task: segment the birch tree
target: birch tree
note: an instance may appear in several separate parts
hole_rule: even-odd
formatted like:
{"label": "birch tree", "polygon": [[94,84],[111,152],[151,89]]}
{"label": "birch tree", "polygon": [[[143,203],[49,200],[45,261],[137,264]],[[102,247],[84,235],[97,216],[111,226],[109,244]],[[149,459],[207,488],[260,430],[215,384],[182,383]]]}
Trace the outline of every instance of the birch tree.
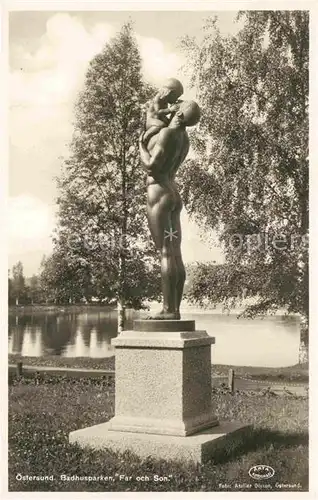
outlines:
{"label": "birch tree", "polygon": [[222,36],[218,28],[216,19],[207,21],[203,42],[187,38],[182,42],[186,51],[191,81],[202,107],[202,116],[199,129],[193,136],[195,158],[187,162],[183,170],[183,196],[188,211],[205,230],[216,230],[225,253],[225,266],[199,266],[189,295],[196,303],[206,297],[212,304],[221,301],[229,307],[236,305],[244,297],[252,296],[256,299],[244,312],[250,316],[284,308],[290,313],[301,313],[300,361],[308,360],[308,119],[309,16],[307,11],[249,11],[238,13],[243,25],[236,35]]}
{"label": "birch tree", "polygon": [[[60,251],[89,274],[93,290],[99,289],[99,294],[114,295],[118,305],[118,332],[124,328],[125,314],[127,301],[139,308],[144,298],[154,299],[160,295],[159,275],[153,246],[149,242],[145,206],[146,202],[144,173],[139,161],[138,140],[143,124],[142,104],[148,100],[150,88],[142,79],[140,54],[130,25],[126,23],[121,30],[89,64],[83,89],[79,96],[75,111],[74,133],[70,149],[71,153],[65,162],[62,176],[59,180],[59,225],[55,240],[55,252]],[[145,275],[149,281],[145,286]]]}

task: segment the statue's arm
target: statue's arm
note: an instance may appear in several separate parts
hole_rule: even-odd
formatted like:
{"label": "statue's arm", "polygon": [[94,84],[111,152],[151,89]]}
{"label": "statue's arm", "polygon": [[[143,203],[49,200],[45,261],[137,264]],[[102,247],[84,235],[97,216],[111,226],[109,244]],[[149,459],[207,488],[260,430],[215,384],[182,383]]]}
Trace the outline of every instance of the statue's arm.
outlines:
{"label": "statue's arm", "polygon": [[160,117],[161,116],[166,116],[171,113],[171,109],[169,108],[163,108],[165,109],[161,109],[157,111],[157,115]]}
{"label": "statue's arm", "polygon": [[166,144],[169,137],[162,135],[160,138],[160,133],[156,144],[154,147],[151,156],[141,138],[139,142],[139,147],[141,159],[143,164],[147,171],[148,175],[154,175],[159,173],[161,168],[164,164],[166,160]]}
{"label": "statue's arm", "polygon": [[178,100],[176,103],[169,107],[162,109],[158,110],[158,115],[166,115],[174,113],[179,110],[179,105]]}
{"label": "statue's arm", "polygon": [[159,99],[155,99],[152,105],[151,111],[153,116],[165,116],[171,113],[171,111],[169,107],[163,108],[161,108],[161,104]]}
{"label": "statue's arm", "polygon": [[182,152],[182,154],[180,160],[180,166],[186,158],[188,154],[190,145],[188,135],[186,131],[185,133],[185,137],[184,146]]}

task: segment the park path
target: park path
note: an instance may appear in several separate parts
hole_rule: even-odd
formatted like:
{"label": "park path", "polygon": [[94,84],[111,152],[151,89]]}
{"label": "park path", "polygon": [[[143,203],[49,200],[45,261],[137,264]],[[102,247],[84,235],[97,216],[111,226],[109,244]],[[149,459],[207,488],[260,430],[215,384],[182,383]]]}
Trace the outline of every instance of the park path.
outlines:
{"label": "park path", "polygon": [[[289,392],[292,394],[299,396],[306,396],[308,393],[308,383],[304,382],[297,383],[291,382],[279,382],[267,380],[263,380],[249,379],[237,376],[235,378],[235,389],[240,390],[245,390],[249,391],[260,390],[268,388],[273,392],[279,394]],[[216,376],[212,378],[212,385],[215,387],[219,387],[223,384],[227,385],[228,377],[224,376]]]}
{"label": "park path", "polygon": [[[251,390],[251,391],[269,388],[273,392],[280,394],[288,392],[298,396],[306,396],[308,393],[308,383],[304,382],[299,383],[287,382],[280,382],[265,380],[248,379],[236,375],[234,388],[237,390]],[[82,368],[56,367],[52,366],[23,365],[23,371],[32,372],[45,372],[50,374],[63,375],[71,375],[77,378],[83,377],[88,377],[114,375],[114,370]],[[223,384],[227,385],[228,377],[221,375],[212,376],[212,387],[219,387]],[[17,367],[15,364],[9,364],[9,371],[12,373],[16,373]]]}
{"label": "park path", "polygon": [[[73,375],[81,375],[87,376],[91,374],[92,376],[96,375],[100,376],[109,375],[114,375],[114,370],[95,369],[89,368],[81,368],[61,367],[38,365],[23,365],[23,371],[34,372],[45,372],[53,374],[59,374],[59,375],[71,373]],[[15,370],[15,372],[17,368],[16,364],[9,364],[8,366],[10,371]]]}

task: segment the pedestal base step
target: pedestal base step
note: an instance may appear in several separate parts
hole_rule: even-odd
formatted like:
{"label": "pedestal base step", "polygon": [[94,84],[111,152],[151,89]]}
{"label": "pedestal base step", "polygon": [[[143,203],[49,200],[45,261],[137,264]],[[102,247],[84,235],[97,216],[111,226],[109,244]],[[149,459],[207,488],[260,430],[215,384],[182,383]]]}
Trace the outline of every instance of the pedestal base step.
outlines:
{"label": "pedestal base step", "polygon": [[128,450],[141,458],[151,457],[157,459],[184,461],[192,461],[198,463],[208,462],[215,454],[219,454],[225,448],[236,448],[240,446],[244,440],[244,436],[251,428],[251,426],[236,422],[220,422],[220,425],[205,430],[190,436],[183,437],[167,435],[144,434],[140,433],[114,431],[109,429],[109,422],[71,432],[69,436],[69,442],[78,444],[82,447],[88,447],[96,449],[110,449],[113,451],[123,453]]}
{"label": "pedestal base step", "polygon": [[184,420],[177,420],[146,418],[121,417],[116,416],[109,421],[109,430],[122,432],[126,432],[148,434],[157,434],[183,437],[198,433],[203,430],[219,425],[217,418],[213,415],[206,414],[199,417]]}

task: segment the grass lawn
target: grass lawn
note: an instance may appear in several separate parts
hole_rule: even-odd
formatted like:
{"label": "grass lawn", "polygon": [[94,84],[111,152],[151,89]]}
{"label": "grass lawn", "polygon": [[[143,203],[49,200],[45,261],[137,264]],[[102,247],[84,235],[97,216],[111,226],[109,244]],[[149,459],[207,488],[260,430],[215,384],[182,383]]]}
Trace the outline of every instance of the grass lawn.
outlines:
{"label": "grass lawn", "polygon": [[[68,443],[68,432],[84,427],[104,422],[114,415],[114,387],[112,378],[99,379],[75,379],[45,375],[38,375],[11,380],[9,388],[9,491],[174,491],[259,491],[255,485],[261,485],[261,491],[308,491],[308,398],[257,393],[237,392],[232,396],[226,390],[218,389],[213,390],[216,413],[220,420],[236,420],[254,424],[254,429],[246,439],[243,448],[233,451],[228,449],[204,465],[189,464],[148,459],[142,460],[128,453],[122,455],[107,451],[84,450]],[[256,464],[267,464],[275,469],[275,476],[269,480],[256,482],[249,477],[248,470]],[[112,476],[114,481],[61,481],[61,474],[84,476]],[[16,475],[54,475],[54,481],[41,482],[35,481],[17,481]],[[129,481],[120,480],[116,473],[132,477]],[[155,474],[166,477],[167,481],[154,481]],[[143,482],[136,480],[141,476],[149,476],[149,481]],[[235,488],[235,484],[240,484],[241,488]]]}
{"label": "grass lawn", "polygon": [[39,366],[66,367],[75,368],[115,370],[115,356],[104,358],[93,358],[83,357],[65,358],[58,356],[52,355],[48,355],[37,357],[26,356],[22,356],[18,354],[9,354],[9,364],[15,364],[19,361],[22,361],[24,365]]}
{"label": "grass lawn", "polygon": [[[229,368],[234,368],[235,372],[237,376],[261,380],[289,382],[308,382],[309,375],[308,363],[303,364],[298,364],[293,366],[280,368],[253,367],[245,366],[239,366],[221,365],[213,364],[213,373],[216,375],[227,375]],[[69,358],[64,358],[59,356],[49,355],[38,357],[23,357],[17,354],[9,354],[9,364],[15,364],[19,361],[22,361],[24,365],[43,366],[51,366],[75,368],[101,369],[108,370],[114,370],[115,366],[115,357],[101,358],[89,358],[85,357]]]}
{"label": "grass lawn", "polygon": [[290,382],[308,382],[309,378],[309,368],[308,363],[304,363],[286,367],[264,367],[242,366],[214,365],[213,366],[214,371],[219,375],[227,375],[229,368],[233,368],[237,377],[244,377],[259,380]]}

